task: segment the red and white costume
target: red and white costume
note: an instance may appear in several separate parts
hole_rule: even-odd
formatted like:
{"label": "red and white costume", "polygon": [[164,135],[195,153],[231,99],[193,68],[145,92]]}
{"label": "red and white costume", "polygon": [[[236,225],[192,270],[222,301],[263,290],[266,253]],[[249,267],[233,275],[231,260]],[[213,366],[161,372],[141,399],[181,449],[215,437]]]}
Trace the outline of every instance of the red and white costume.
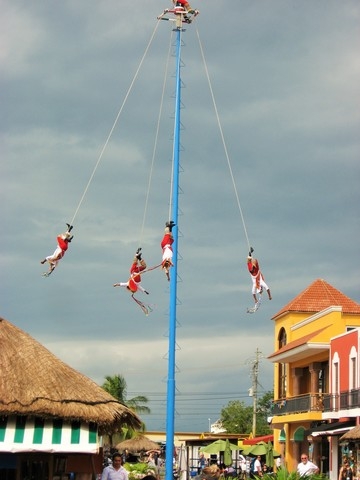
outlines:
{"label": "red and white costume", "polygon": [[130,272],[131,276],[127,282],[121,282],[113,286],[118,286],[125,287],[129,290],[134,294],[139,290],[145,293],[147,292],[141,285],[141,277],[140,273],[146,269],[146,264],[144,260],[140,260],[140,265],[135,257],[133,264],[131,265]]}
{"label": "red and white costume", "polygon": [[260,270],[259,264],[257,259],[253,259],[249,257],[248,256],[248,261],[247,265],[252,279],[253,284],[252,287],[252,294],[255,295],[261,292],[262,288],[265,288],[266,291],[270,290],[269,289],[268,285],[266,284],[263,276]]}
{"label": "red and white costume", "polygon": [[177,6],[181,6],[187,10],[191,9],[190,4],[186,1],[188,0],[173,0],[173,3]]}
{"label": "red and white costume", "polygon": [[170,262],[170,265],[174,265],[172,263],[173,254],[172,245],[174,241],[174,240],[171,233],[166,231],[161,242],[161,247],[163,251],[162,260],[162,265],[164,265],[167,261]]}
{"label": "red and white costume", "polygon": [[173,0],[173,5],[174,3],[175,7],[181,7],[188,12],[193,13],[194,13],[194,9],[191,6],[187,0]]}
{"label": "red and white costume", "polygon": [[69,238],[71,236],[67,233],[58,236],[57,239],[58,245],[53,254],[49,256],[47,256],[45,260],[49,262],[51,265],[54,269],[57,265],[60,259],[62,259],[64,255],[68,248]]}

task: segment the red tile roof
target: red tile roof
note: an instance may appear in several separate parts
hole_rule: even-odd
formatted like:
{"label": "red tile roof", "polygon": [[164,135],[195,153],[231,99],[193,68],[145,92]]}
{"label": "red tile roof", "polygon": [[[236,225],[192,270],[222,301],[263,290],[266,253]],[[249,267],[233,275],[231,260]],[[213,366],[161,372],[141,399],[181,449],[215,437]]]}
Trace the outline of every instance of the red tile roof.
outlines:
{"label": "red tile roof", "polygon": [[300,346],[307,344],[311,339],[320,333],[328,327],[324,327],[320,329],[319,329],[304,336],[287,344],[286,345],[270,355],[269,356],[268,358],[270,358],[278,355],[293,349]]}
{"label": "red tile roof", "polygon": [[331,306],[341,306],[343,313],[352,314],[360,314],[360,304],[357,303],[332,286],[322,279],[317,279],[271,318],[274,319],[287,312],[319,312]]}

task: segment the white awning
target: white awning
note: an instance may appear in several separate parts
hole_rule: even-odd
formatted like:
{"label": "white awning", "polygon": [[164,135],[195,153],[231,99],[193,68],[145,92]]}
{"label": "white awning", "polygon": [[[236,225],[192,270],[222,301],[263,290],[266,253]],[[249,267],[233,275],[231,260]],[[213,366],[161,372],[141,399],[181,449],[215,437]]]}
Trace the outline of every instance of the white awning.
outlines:
{"label": "white awning", "polygon": [[336,428],[338,429],[328,430],[324,430],[312,432],[310,435],[315,437],[318,436],[325,436],[340,435],[345,433],[355,427],[351,426],[350,427]]}
{"label": "white awning", "polygon": [[32,417],[11,416],[0,419],[0,452],[32,452],[71,453],[98,453],[99,447],[99,443],[96,425],[77,422],[67,422],[60,420],[44,420]]}

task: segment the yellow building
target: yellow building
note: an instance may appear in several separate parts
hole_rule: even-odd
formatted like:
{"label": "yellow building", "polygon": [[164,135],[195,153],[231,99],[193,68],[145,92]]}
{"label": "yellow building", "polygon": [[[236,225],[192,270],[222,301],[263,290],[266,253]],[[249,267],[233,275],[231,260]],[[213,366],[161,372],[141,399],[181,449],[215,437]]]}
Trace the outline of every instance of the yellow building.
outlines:
{"label": "yellow building", "polygon": [[[319,466],[322,472],[330,474],[330,461],[331,451],[329,438],[332,434],[341,436],[348,427],[359,421],[356,417],[339,418],[336,413],[332,414],[329,356],[331,339],[352,329],[360,327],[360,305],[321,279],[317,279],[302,292],[285,306],[273,317],[275,330],[275,351],[269,356],[269,360],[274,363],[274,398],[272,424],[274,431],[274,449],[282,452],[288,470],[296,470],[302,452],[308,453],[310,458]],[[327,424],[326,435],[320,436],[312,435],[314,429],[320,429]],[[335,466],[330,478],[338,478]]]}

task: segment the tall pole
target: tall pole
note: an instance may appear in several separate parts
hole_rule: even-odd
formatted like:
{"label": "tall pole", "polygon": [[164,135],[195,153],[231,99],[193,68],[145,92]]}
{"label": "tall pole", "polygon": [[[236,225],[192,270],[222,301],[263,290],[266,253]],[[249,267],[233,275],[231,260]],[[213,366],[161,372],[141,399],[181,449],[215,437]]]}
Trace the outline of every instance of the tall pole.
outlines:
{"label": "tall pole", "polygon": [[181,15],[179,15],[180,20],[177,24],[176,33],[176,83],[174,133],[173,148],[173,174],[172,183],[173,187],[172,198],[172,219],[176,225],[172,230],[174,239],[173,248],[173,262],[174,266],[171,270],[170,291],[169,333],[168,369],[167,388],[167,406],[166,429],[166,453],[165,472],[166,480],[173,480],[174,434],[175,394],[175,361],[176,339],[176,315],[177,293],[177,275],[178,253],[178,203],[179,181],[179,163],[180,141],[180,125],[181,89],[180,69],[181,65],[181,34],[182,28]]}

